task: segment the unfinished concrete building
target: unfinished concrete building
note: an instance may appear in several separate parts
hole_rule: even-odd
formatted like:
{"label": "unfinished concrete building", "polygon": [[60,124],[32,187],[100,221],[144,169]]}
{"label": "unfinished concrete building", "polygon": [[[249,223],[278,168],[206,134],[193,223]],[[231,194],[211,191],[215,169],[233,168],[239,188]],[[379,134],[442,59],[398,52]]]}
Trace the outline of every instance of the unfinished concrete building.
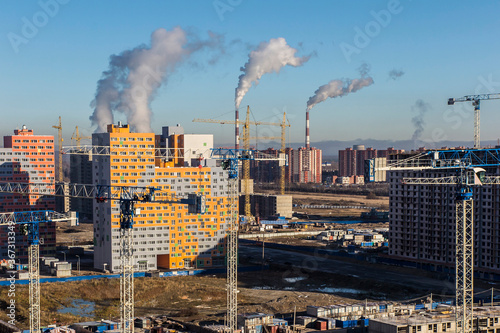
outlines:
{"label": "unfinished concrete building", "polygon": [[[455,209],[456,185],[408,185],[401,182],[403,177],[414,177],[435,178],[455,175],[455,170],[436,170],[428,169],[420,171],[394,171],[388,172],[387,177],[390,184],[389,194],[390,198],[390,214],[389,255],[396,259],[413,262],[415,266],[434,271],[444,272],[453,275],[455,270]],[[491,279],[500,275],[500,226],[498,222],[500,215],[500,185],[484,185],[474,187],[474,264],[476,273],[482,278]],[[487,174],[498,175],[500,171],[496,168],[486,168]]]}
{"label": "unfinished concrete building", "polygon": [[[452,333],[456,332],[455,314],[447,309],[439,312],[439,308],[435,311],[408,315],[371,319],[369,325],[369,333],[441,333],[441,332]],[[474,311],[473,332],[500,332],[500,308],[497,306],[491,307],[485,306],[483,307],[475,307]]]}
{"label": "unfinished concrete building", "polygon": [[[92,155],[88,154],[70,154],[70,183],[87,184],[93,184],[92,175]],[[70,198],[70,210],[78,212],[81,222],[92,222],[93,214],[93,199],[74,198]]]}
{"label": "unfinished concrete building", "polygon": [[[256,194],[251,194],[250,196],[251,214],[256,217],[263,219],[280,216],[283,216],[287,218],[291,218],[293,213],[292,208],[292,195],[278,195]],[[244,208],[245,196],[241,195],[239,201],[240,199],[240,214],[245,215]]]}

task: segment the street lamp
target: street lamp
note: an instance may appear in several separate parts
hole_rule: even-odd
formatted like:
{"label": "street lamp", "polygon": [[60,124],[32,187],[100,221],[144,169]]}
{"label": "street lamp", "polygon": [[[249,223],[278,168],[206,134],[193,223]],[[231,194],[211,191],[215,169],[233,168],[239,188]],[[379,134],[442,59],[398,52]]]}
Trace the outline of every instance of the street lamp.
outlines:
{"label": "street lamp", "polygon": [[75,255],[78,259],[77,265],[78,275],[80,275],[80,259],[79,255]]}
{"label": "street lamp", "polygon": [[61,252],[64,256],[64,261],[66,261],[66,252],[64,251],[59,251],[60,254]]}

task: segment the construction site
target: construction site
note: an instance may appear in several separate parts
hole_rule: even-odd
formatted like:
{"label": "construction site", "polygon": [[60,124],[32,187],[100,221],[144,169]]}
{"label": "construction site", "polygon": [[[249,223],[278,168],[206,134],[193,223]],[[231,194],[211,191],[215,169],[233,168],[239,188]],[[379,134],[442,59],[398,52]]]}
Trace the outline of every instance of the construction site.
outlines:
{"label": "construction site", "polygon": [[[397,222],[399,196],[385,197],[291,193],[254,195],[248,174],[249,160],[280,160],[283,155],[276,157],[250,150],[247,144],[243,150],[211,149],[215,153],[200,158],[201,146],[213,146],[210,136],[191,141],[190,154],[186,154],[188,139],[181,126],[165,127],[162,135],[131,133],[127,125],[108,125],[108,133],[93,135],[91,147],[79,145],[64,149],[66,154],[79,156],[77,167],[110,170],[97,177],[99,186],[70,183],[36,184],[3,183],[3,195],[30,193],[47,198],[51,196],[72,199],[93,201],[93,224],[79,223],[77,215],[69,210],[63,213],[48,210],[6,213],[1,216],[8,229],[20,223],[19,231],[27,235],[27,264],[6,262],[2,299],[9,299],[9,292],[16,290],[16,316],[18,322],[33,331],[45,326],[51,331],[88,331],[183,330],[232,331],[351,330],[382,332],[419,331],[458,331],[457,322],[463,330],[496,329],[498,318],[495,290],[487,276],[473,284],[471,222],[472,188],[499,183],[498,176],[485,175],[485,168],[496,165],[498,151],[494,149],[423,151],[390,157],[384,169],[374,169],[373,173],[387,171],[390,191],[402,186],[461,184],[457,212],[457,252],[463,256],[458,265],[454,257],[447,259],[449,270],[431,266],[423,270],[389,254],[400,246],[390,231]],[[42,223],[52,224],[60,245],[39,255]],[[386,210],[392,208],[392,221],[352,220],[361,213],[373,216],[373,209]],[[9,325],[9,302],[4,301],[3,329],[12,332],[17,330]],[[415,178],[416,171],[432,175],[437,167],[440,177]],[[32,131],[16,132],[20,137],[32,137]],[[19,284],[8,279],[13,273]],[[283,181],[277,191],[287,189]],[[78,323],[93,323],[81,328]],[[454,175],[445,176],[449,168]],[[239,184],[240,166],[243,178]],[[187,209],[173,208],[179,204]],[[451,272],[456,267],[455,280]]]}
{"label": "construction site", "polygon": [[[155,30],[151,47],[141,45],[110,57],[110,67],[98,82],[90,119],[95,132],[85,137],[76,125],[70,144],[65,146],[62,116],[52,128],[58,136],[37,133],[26,125],[5,136],[0,151],[0,333],[30,332],[35,333],[174,333],[178,332],[221,333],[282,333],[327,331],[341,333],[500,332],[500,296],[496,287],[500,280],[500,186],[500,147],[482,147],[480,140],[480,101],[500,98],[499,94],[469,95],[448,100],[449,107],[461,102],[471,102],[474,108],[474,147],[405,150],[391,148],[378,153],[359,144],[342,158],[345,169],[355,174],[333,175],[341,181],[328,187],[355,187],[359,194],[329,192],[322,176],[323,151],[310,145],[310,110],[329,98],[346,97],[374,84],[366,62],[359,67],[359,79],[336,79],[318,88],[306,102],[304,143],[293,149],[286,137],[292,127],[285,111],[274,117],[277,121],[256,121],[250,106],[240,107],[244,97],[265,73],[278,73],[284,66],[301,67],[311,56],[297,57],[283,37],[269,40],[250,52],[235,89],[234,119],[193,119],[198,123],[234,126],[234,146],[216,147],[213,134],[189,133],[181,124],[161,126],[161,132],[153,132],[150,104],[169,71],[175,69],[158,43],[166,36],[181,34],[181,27],[171,32]],[[143,88],[150,78],[140,70],[159,67],[162,78],[151,87]],[[173,59],[188,57],[193,50],[181,44]],[[278,142],[277,148],[256,149],[258,140]],[[258,136],[257,126],[271,128],[278,136]],[[146,98],[135,101],[130,90],[141,87]],[[371,158],[362,158],[367,150]],[[194,44],[212,45],[207,41]]]}

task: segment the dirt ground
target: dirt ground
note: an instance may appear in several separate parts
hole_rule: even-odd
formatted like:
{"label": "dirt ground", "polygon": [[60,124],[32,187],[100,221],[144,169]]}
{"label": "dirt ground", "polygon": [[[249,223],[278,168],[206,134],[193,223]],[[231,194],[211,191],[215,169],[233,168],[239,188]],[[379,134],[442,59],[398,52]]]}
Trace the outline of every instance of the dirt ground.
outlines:
{"label": "dirt ground", "polygon": [[83,245],[92,244],[93,238],[93,224],[85,223],[80,223],[80,225],[72,227],[65,222],[56,222],[56,235],[57,245]]}
{"label": "dirt ground", "polygon": [[[270,270],[259,272],[239,274],[239,313],[260,311],[286,315],[293,312],[295,305],[298,312],[305,311],[307,305],[322,305],[361,302],[366,298],[371,300],[392,299],[403,299],[419,293],[410,287],[402,288],[333,274],[319,273],[312,275],[302,274],[296,270],[288,271],[278,266],[272,266]],[[170,278],[135,278],[135,316],[148,315],[167,315],[184,320],[207,321],[222,321],[226,312],[226,283],[225,276],[190,276]],[[64,324],[93,319],[117,319],[119,315],[119,279],[102,279],[82,282],[48,283],[41,284],[41,309],[42,325],[55,323]],[[383,210],[388,209],[388,198],[382,197],[371,199],[358,195],[319,194],[298,192],[293,194],[293,204],[320,205],[364,205],[368,207],[379,207]],[[56,228],[58,245],[83,245],[92,244],[93,236],[93,224],[82,224],[70,228],[66,223],[58,222]],[[28,328],[28,286],[16,286],[17,319],[21,328]],[[61,309],[69,307],[75,299],[93,302],[96,306],[89,316],[80,316],[70,313],[60,313]],[[330,210],[326,209],[302,209],[297,207],[293,210],[304,211],[308,214],[327,216],[341,216],[358,217],[363,210],[357,209]],[[314,246],[324,246],[316,241],[298,238],[279,238],[272,241],[278,243]],[[6,320],[7,294],[7,287],[0,287],[0,319]],[[363,224],[357,225],[336,225],[335,228],[379,228],[387,226],[383,223]],[[337,288],[336,295],[320,291],[330,287]],[[356,293],[342,293],[343,288],[354,289]]]}
{"label": "dirt ground", "polygon": [[[293,192],[289,194],[293,195],[293,204],[302,205],[337,205],[358,206],[375,207],[383,211],[389,209],[389,197],[376,197],[372,199],[368,199],[367,196],[359,195],[347,195],[327,193],[313,193]],[[369,209],[313,209],[308,208],[294,207],[294,211],[301,212],[312,215],[320,215],[325,217],[329,216],[333,217],[344,216],[360,217],[361,212],[369,211]]]}
{"label": "dirt ground", "polygon": [[[239,313],[252,312],[269,312],[280,315],[290,314],[296,308],[299,313],[305,311],[307,305],[351,304],[363,302],[365,298],[379,300],[388,297],[399,299],[415,294],[410,287],[404,288],[372,282],[334,274],[318,273],[313,275],[294,270],[288,270],[276,267],[258,272],[239,273],[239,294],[238,299]],[[168,278],[135,278],[135,315],[165,315],[185,320],[206,322],[223,320],[226,312],[226,282],[224,274],[219,276],[184,276]],[[53,323],[64,324],[87,320],[119,319],[119,279],[101,279],[81,282],[45,283],[41,285],[41,318],[42,326]],[[27,328],[28,310],[28,293],[27,286],[16,286],[17,319],[21,328]],[[73,300],[83,300],[95,303],[95,308],[91,315],[86,317],[68,313],[59,313],[62,308],[70,307]],[[7,305],[7,287],[0,287],[0,319],[7,320],[5,313]],[[330,287],[339,288],[335,295],[320,291]],[[354,294],[344,293],[342,288],[353,288],[360,291]],[[383,288],[387,293],[381,294]]]}
{"label": "dirt ground", "polygon": [[301,204],[308,204],[315,205],[319,204],[340,205],[364,205],[374,207],[384,207],[388,208],[389,201],[389,197],[376,197],[372,199],[368,199],[367,196],[359,195],[349,195],[326,193],[314,193],[292,192],[293,199],[294,203]]}

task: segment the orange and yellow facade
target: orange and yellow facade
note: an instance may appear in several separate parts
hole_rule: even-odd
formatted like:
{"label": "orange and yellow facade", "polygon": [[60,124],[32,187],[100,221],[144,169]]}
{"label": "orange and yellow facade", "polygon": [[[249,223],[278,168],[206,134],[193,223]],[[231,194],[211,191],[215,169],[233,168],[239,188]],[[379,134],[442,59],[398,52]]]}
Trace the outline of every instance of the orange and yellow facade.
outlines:
{"label": "orange and yellow facade", "polygon": [[[156,193],[156,201],[174,201],[173,197],[186,197],[190,193],[204,193],[206,200],[206,212],[202,214],[192,214],[188,212],[188,206],[170,202],[139,203],[135,207],[139,209],[134,217],[134,261],[137,270],[200,268],[223,266],[226,250],[226,227],[229,221],[227,191],[227,173],[219,167],[181,167],[178,157],[168,160],[155,156],[155,147],[158,143],[154,133],[130,133],[128,126],[109,125],[107,133],[93,134],[93,145],[110,146],[110,156],[101,156],[93,158],[94,183],[121,186],[152,187],[159,189]],[[120,259],[119,229],[120,219],[119,208],[117,202],[95,203],[94,212],[94,243],[95,247],[94,262],[95,268],[119,271]]]}

